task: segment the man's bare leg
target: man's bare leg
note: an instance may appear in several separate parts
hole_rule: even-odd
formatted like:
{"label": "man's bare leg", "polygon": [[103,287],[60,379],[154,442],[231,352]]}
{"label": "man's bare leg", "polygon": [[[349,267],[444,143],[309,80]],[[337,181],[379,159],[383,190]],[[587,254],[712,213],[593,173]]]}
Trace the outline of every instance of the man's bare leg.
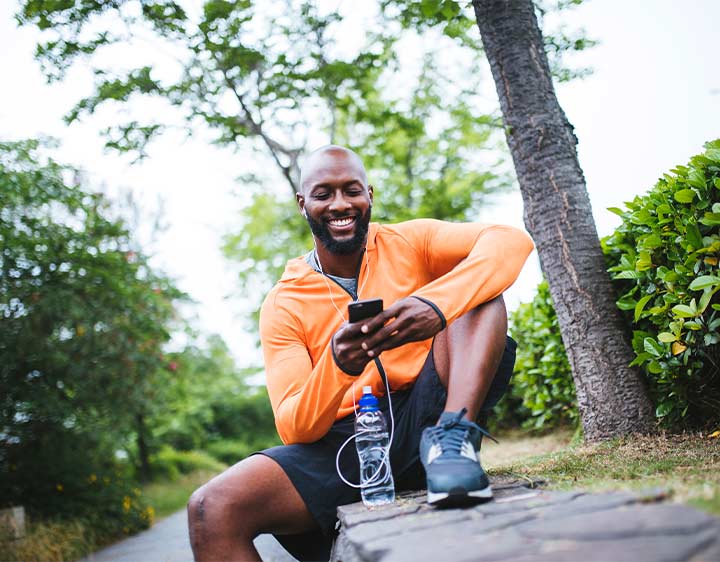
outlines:
{"label": "man's bare leg", "polygon": [[204,485],[193,493],[188,504],[188,520],[192,550],[196,561],[257,561],[261,560],[253,544],[253,539],[262,533],[291,534],[317,530],[317,525],[299,494],[281,467],[272,459],[263,455],[254,455],[236,464]]}
{"label": "man's bare leg", "polygon": [[457,411],[467,407],[466,417],[470,422],[475,420],[488,392],[502,357],[506,344],[507,322],[507,314],[502,295],[472,310],[459,318],[435,337],[433,353],[436,370],[448,393],[445,411]]}

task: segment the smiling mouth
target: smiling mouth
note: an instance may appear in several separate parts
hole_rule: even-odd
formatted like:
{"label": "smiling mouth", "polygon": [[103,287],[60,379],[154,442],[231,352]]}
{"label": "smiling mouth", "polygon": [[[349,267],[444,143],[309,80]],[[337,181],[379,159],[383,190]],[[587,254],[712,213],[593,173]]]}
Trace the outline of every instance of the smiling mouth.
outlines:
{"label": "smiling mouth", "polygon": [[347,226],[351,224],[355,221],[355,217],[346,217],[342,218],[330,219],[326,221],[330,226],[337,227],[343,227]]}

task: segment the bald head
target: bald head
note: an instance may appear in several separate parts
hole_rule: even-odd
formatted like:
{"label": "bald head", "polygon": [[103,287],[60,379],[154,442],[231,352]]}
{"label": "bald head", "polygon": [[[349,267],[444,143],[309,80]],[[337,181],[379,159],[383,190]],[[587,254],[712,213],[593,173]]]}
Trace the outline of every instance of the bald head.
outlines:
{"label": "bald head", "polygon": [[358,179],[366,188],[368,183],[365,168],[359,156],[351,150],[337,145],[326,145],[310,153],[302,166],[300,180],[300,191],[303,195],[315,184],[327,177],[332,176],[346,175]]}

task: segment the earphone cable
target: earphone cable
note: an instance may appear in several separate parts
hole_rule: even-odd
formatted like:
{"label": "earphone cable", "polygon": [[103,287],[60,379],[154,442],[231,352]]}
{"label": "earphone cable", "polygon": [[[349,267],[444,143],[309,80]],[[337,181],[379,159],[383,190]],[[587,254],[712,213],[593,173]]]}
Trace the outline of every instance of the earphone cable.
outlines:
{"label": "earphone cable", "polygon": [[[389,441],[384,453],[382,460],[377,469],[364,485],[372,484],[377,480],[390,454],[390,450],[394,436],[394,417],[392,409],[392,400],[387,376],[383,371],[383,378],[385,382],[389,413],[391,419]],[[336,457],[336,471],[341,480],[346,484],[354,488],[362,488],[364,484],[356,484],[347,480],[342,473],[339,464],[340,455],[349,442],[356,438],[360,434],[368,432],[368,430],[360,430],[349,437],[339,448]],[[332,304],[340,316],[343,322],[347,320],[335,302],[332,293],[331,287],[323,270],[319,255],[315,245],[315,257],[321,274],[325,282],[330,298]],[[366,247],[364,251],[366,259],[366,273],[365,280],[362,285],[356,292],[358,298],[368,281],[370,273],[370,264],[367,249]],[[357,407],[355,397],[355,381],[353,381],[352,390],[353,402],[355,417],[358,417]]]}

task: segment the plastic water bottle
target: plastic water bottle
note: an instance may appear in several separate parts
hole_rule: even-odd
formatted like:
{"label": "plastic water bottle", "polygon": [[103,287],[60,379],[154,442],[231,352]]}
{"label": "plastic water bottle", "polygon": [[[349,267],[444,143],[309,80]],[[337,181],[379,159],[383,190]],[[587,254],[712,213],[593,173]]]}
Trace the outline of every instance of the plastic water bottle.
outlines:
{"label": "plastic water bottle", "polygon": [[371,386],[364,386],[363,395],[359,402],[360,410],[355,422],[355,440],[360,463],[360,472],[361,494],[363,502],[367,507],[391,503],[395,501],[395,491],[389,456],[389,437],[387,425],[383,414],[379,408],[377,398],[373,395]]}

